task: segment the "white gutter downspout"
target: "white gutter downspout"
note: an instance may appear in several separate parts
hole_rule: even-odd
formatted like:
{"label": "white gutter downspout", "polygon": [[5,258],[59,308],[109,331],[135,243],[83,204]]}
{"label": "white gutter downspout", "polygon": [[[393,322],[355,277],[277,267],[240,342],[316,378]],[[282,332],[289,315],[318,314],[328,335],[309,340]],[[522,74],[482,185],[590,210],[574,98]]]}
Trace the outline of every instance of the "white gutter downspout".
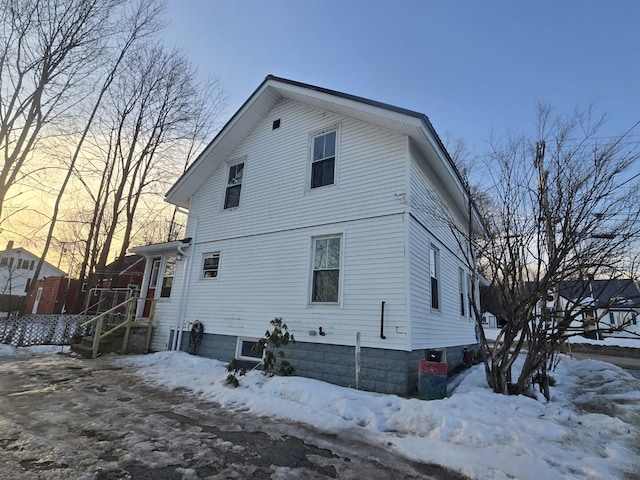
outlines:
{"label": "white gutter downspout", "polygon": [[186,313],[185,310],[185,302],[184,298],[188,291],[190,284],[190,273],[194,258],[193,249],[195,246],[195,240],[197,232],[198,222],[197,217],[190,215],[188,211],[181,210],[178,207],[178,211],[187,215],[189,220],[193,219],[194,224],[192,236],[190,254],[186,254],[183,250],[183,245],[177,245],[177,251],[185,257],[190,257],[188,260],[185,258],[184,263],[183,275],[181,289],[181,296],[178,311],[176,327],[173,344],[171,350],[180,350],[183,333],[183,327]]}

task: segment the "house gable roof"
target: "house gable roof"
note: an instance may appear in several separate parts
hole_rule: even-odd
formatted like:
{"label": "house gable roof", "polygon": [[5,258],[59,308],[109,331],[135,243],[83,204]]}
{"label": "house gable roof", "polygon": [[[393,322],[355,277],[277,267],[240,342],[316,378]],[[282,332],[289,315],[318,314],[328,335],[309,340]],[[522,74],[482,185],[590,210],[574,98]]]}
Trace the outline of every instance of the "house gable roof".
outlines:
{"label": "house gable roof", "polygon": [[[6,256],[7,257],[15,256],[16,257],[21,256],[27,257],[31,260],[33,260],[37,263],[39,261],[40,257],[36,255],[21,247],[7,249],[0,251],[0,257]],[[46,276],[66,276],[66,273],[48,262],[45,261],[43,264],[51,272]],[[43,275],[43,272],[40,273]]]}
{"label": "house gable roof", "polygon": [[443,187],[442,194],[448,196],[451,203],[464,215],[466,211],[465,201],[466,195],[461,176],[429,120],[424,114],[356,96],[269,75],[225,125],[212,141],[166,194],[166,202],[188,209],[191,196],[204,184],[223,162],[227,160],[277,103],[284,99],[288,99],[384,128],[408,136],[412,142],[425,158],[430,159],[427,166],[429,173],[438,179]]}
{"label": "house gable roof", "polygon": [[598,279],[592,280],[578,280],[566,282],[560,290],[560,295],[568,299],[575,301],[579,301],[588,298],[593,299],[591,305],[595,307],[608,307],[609,309],[624,308],[640,308],[640,291],[634,281],[630,279],[612,279],[608,280]]}

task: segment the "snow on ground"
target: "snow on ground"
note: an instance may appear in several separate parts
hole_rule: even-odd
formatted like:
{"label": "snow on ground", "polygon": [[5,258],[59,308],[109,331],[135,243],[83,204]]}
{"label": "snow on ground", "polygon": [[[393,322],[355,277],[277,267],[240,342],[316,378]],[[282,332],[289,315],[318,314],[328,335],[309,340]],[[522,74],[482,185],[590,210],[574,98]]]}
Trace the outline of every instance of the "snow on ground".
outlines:
{"label": "snow on ground", "polygon": [[640,348],[640,337],[636,338],[628,338],[610,337],[606,337],[601,340],[590,339],[580,336],[576,336],[569,339],[570,343],[575,344],[579,343],[584,344],[588,344],[606,346],[617,346],[633,348]]}
{"label": "snow on ground", "polygon": [[640,429],[640,381],[621,369],[606,363],[589,360],[578,361],[564,356],[554,374],[558,385],[552,389],[553,400],[546,404],[527,397],[496,395],[486,385],[482,366],[476,366],[466,374],[450,397],[430,402],[354,390],[300,377],[266,377],[256,370],[243,378],[238,389],[225,386],[226,370],[222,362],[177,352],[164,352],[116,360],[152,383],[165,388],[186,388],[225,407],[251,412],[258,415],[304,423],[330,433],[348,432],[367,442],[383,445],[411,459],[441,464],[473,478],[519,479],[618,478],[625,473],[640,472],[640,462],[636,444]]}
{"label": "snow on ground", "polygon": [[[640,348],[640,336],[633,338],[607,337],[601,340],[590,339],[580,336],[573,336],[569,338],[569,343],[577,343],[607,346],[617,346],[635,348]],[[484,330],[486,338],[490,340],[496,340],[501,330],[498,328],[485,328]]]}
{"label": "snow on ground", "polygon": [[[476,479],[567,479],[632,478],[640,472],[640,459],[637,440],[640,436],[640,381],[622,369],[607,363],[591,360],[580,361],[563,356],[553,375],[558,383],[552,390],[552,402],[545,403],[523,396],[505,396],[494,394],[486,385],[482,366],[476,366],[449,384],[457,387],[443,400],[424,401],[349,389],[301,377],[266,377],[256,370],[242,378],[240,388],[233,389],[225,385],[226,373],[223,362],[178,352],[162,352],[143,356],[114,357],[112,361],[160,388],[186,388],[198,395],[233,411],[246,411],[257,415],[303,423],[325,432],[348,435],[373,444],[378,444],[410,459],[443,465]],[[0,355],[18,355],[59,352],[59,347],[17,349],[1,346]]]}
{"label": "snow on ground", "polygon": [[49,345],[42,345],[26,347],[16,347],[9,345],[0,344],[0,357],[15,356],[23,356],[45,354],[52,353],[56,353],[61,351],[61,346]]}

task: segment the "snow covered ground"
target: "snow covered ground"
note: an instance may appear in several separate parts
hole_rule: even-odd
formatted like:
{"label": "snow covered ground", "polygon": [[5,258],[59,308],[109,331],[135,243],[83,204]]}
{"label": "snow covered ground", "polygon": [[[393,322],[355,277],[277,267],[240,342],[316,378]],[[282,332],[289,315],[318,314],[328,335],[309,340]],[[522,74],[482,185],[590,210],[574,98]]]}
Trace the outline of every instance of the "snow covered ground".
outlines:
{"label": "snow covered ground", "polygon": [[[589,339],[578,335],[570,337],[569,341],[572,344],[576,343],[606,346],[617,346],[635,348],[640,348],[640,336],[636,337],[628,337],[624,338],[618,337],[607,337],[601,340]],[[484,328],[486,338],[490,340],[495,340],[498,336],[500,329],[496,328]]]}
{"label": "snow covered ground", "polygon": [[[606,363],[590,360],[579,361],[563,356],[554,374],[557,384],[552,390],[552,402],[544,403],[530,398],[496,395],[486,386],[482,366],[476,366],[455,381],[456,387],[448,398],[429,402],[359,391],[300,377],[266,377],[258,372],[252,372],[242,379],[240,388],[234,389],[225,386],[226,370],[222,362],[177,352],[164,352],[143,356],[114,357],[114,363],[162,388],[187,388],[204,398],[230,408],[244,410],[258,415],[304,423],[326,432],[355,434],[364,441],[382,446],[415,461],[438,463],[477,479],[560,479],[631,478],[640,473],[639,439],[640,431],[640,381],[622,369]],[[31,347],[24,349],[0,346],[0,355],[30,355],[57,352],[60,347]]]}

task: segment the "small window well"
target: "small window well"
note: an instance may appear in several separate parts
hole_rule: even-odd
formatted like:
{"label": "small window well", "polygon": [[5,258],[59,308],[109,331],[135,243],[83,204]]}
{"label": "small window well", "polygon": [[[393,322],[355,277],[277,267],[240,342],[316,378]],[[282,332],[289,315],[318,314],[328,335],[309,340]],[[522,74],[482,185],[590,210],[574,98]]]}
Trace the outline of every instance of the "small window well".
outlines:
{"label": "small window well", "polygon": [[274,119],[272,126],[272,130],[278,129],[280,126],[280,124],[281,120],[279,119],[275,120]]}

